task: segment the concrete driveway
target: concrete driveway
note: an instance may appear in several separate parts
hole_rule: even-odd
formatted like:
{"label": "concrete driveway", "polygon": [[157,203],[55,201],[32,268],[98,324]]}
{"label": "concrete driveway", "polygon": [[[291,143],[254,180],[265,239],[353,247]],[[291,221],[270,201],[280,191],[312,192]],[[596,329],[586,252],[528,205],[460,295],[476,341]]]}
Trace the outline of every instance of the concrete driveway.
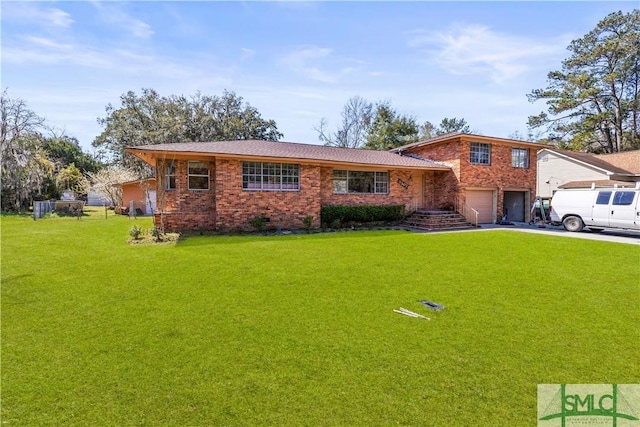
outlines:
{"label": "concrete driveway", "polygon": [[497,230],[511,230],[519,232],[524,232],[545,234],[556,235],[564,237],[587,239],[613,242],[629,244],[640,245],[640,232],[626,231],[612,231],[605,230],[598,233],[592,232],[587,229],[580,232],[568,232],[561,226],[547,225],[543,228],[536,225],[530,225],[527,223],[515,223],[512,225],[488,224],[483,224],[480,228],[470,231]]}

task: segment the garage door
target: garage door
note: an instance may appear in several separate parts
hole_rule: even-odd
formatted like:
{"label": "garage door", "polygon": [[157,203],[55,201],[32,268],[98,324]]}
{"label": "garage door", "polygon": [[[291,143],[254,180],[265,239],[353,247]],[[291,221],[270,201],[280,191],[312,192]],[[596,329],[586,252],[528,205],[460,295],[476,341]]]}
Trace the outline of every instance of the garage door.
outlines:
{"label": "garage door", "polygon": [[466,204],[474,209],[478,211],[478,223],[494,223],[493,195],[493,191],[489,190],[473,190],[466,192]]}

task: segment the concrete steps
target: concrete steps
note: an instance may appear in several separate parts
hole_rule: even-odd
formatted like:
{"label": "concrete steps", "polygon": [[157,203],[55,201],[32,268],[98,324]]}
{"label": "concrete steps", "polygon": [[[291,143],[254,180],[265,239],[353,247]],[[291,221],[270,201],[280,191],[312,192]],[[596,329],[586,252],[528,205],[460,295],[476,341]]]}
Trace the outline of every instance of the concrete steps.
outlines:
{"label": "concrete steps", "polygon": [[471,229],[475,228],[472,224],[468,222],[464,216],[459,213],[450,211],[431,211],[419,210],[410,215],[403,221],[402,225],[406,227],[419,230],[432,231],[460,230],[465,229]]}

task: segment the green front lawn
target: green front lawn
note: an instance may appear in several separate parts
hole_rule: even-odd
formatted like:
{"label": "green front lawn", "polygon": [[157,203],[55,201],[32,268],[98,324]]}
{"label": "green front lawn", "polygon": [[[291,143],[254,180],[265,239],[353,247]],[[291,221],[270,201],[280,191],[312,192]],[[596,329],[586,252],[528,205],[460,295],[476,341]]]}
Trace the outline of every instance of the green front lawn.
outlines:
{"label": "green front lawn", "polygon": [[[1,412],[3,425],[112,425],[231,426],[270,425],[363,425],[520,426],[536,424],[538,383],[640,383],[640,246],[501,231],[436,234],[416,234],[400,231],[378,231],[272,236],[192,236],[174,245],[127,245],[131,225],[151,228],[151,220],[109,216],[99,211],[83,219],[2,217],[2,391]],[[393,312],[401,306],[433,318],[429,321],[407,317]],[[447,306],[443,312],[431,312],[416,301],[420,299],[432,300]]]}

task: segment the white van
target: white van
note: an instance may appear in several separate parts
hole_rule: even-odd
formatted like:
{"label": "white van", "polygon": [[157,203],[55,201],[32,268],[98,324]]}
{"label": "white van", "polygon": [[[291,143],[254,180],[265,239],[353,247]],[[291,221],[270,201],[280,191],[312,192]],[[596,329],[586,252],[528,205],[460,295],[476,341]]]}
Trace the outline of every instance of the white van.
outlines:
{"label": "white van", "polygon": [[558,189],[552,197],[550,218],[553,224],[562,224],[567,231],[580,231],[586,226],[592,231],[598,232],[606,228],[615,229],[623,229],[640,231],[640,182],[633,188],[595,188],[593,185],[591,189]]}

